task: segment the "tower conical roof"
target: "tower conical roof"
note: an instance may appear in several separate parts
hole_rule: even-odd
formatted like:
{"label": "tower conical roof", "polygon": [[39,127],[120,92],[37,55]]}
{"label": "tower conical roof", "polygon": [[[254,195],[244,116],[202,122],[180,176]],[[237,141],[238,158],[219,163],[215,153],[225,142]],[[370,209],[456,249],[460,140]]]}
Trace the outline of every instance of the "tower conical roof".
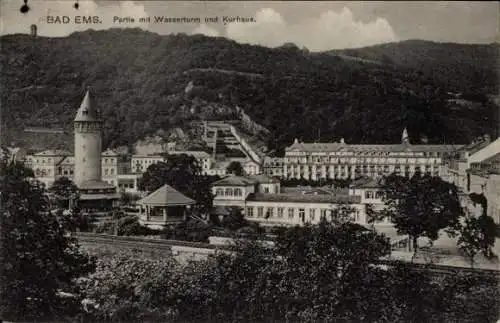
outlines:
{"label": "tower conical roof", "polygon": [[409,144],[409,136],[407,130],[407,128],[405,127],[402,134],[402,143],[405,144]]}
{"label": "tower conical roof", "polygon": [[95,102],[92,95],[91,96],[90,90],[87,89],[87,91],[83,100],[78,110],[74,121],[98,121],[100,120]]}

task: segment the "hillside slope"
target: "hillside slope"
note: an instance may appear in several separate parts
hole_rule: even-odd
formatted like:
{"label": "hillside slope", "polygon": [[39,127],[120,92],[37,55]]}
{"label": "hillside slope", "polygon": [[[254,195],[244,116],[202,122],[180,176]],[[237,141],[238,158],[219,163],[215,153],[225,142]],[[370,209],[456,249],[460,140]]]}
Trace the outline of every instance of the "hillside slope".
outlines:
{"label": "hillside slope", "polygon": [[[383,143],[398,142],[403,128],[407,126],[411,137],[417,139],[425,135],[432,142],[464,143],[480,134],[495,131],[494,113],[495,107],[482,92],[464,93],[465,107],[449,101],[457,95],[447,92],[463,92],[471,86],[464,83],[460,89],[450,86],[440,78],[429,75],[411,68],[360,60],[346,59],[330,53],[310,53],[291,47],[272,49],[258,46],[242,45],[226,39],[201,36],[174,35],[162,36],[137,29],[112,29],[104,31],[86,31],[63,38],[32,38],[26,35],[1,36],[0,65],[2,69],[0,84],[0,101],[2,105],[2,136],[11,142],[9,135],[27,126],[70,128],[74,114],[84,94],[85,86],[91,85],[105,119],[105,147],[130,144],[157,130],[181,126],[201,116],[217,112],[207,112],[210,106],[220,106],[224,110],[242,107],[250,117],[271,131],[270,148],[282,149],[294,139],[332,141],[344,137],[348,143]],[[188,95],[185,90],[189,83],[193,85]]]}
{"label": "hillside slope", "polygon": [[445,83],[450,90],[459,92],[464,91],[471,91],[491,93],[497,93],[499,84],[498,71],[500,60],[500,44],[472,44],[438,43],[429,41],[415,40],[408,40],[396,43],[390,43],[356,49],[335,50],[328,52],[338,55],[396,65],[418,69],[422,74],[431,76]]}

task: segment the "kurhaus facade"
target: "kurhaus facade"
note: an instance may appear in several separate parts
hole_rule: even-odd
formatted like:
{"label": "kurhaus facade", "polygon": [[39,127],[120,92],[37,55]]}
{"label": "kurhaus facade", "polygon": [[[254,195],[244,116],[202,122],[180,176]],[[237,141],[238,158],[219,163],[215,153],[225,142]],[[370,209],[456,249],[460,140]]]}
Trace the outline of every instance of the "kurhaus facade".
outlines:
{"label": "kurhaus facade", "polygon": [[352,179],[360,177],[368,177],[375,178],[394,173],[403,176],[411,176],[417,172],[438,176],[443,175],[442,164],[443,158],[457,150],[461,146],[449,145],[411,145],[405,128],[401,144],[383,145],[349,145],[343,139],[337,143],[301,143],[296,139],[292,146],[286,148],[283,169],[283,178],[290,179],[305,179],[310,180],[333,179]]}
{"label": "kurhaus facade", "polygon": [[[307,223],[318,224],[324,217],[327,221],[340,220],[348,220],[362,225],[369,224],[366,215],[367,205],[375,204],[373,208],[380,209],[383,205],[379,191],[381,186],[371,180],[364,179],[353,184],[349,190],[314,189],[286,190],[281,188],[279,180],[262,175],[249,177],[229,176],[214,183],[212,189],[214,196],[213,206],[222,214],[228,214],[222,208],[239,208],[247,220],[259,223],[266,226],[286,226],[303,225]],[[386,221],[378,224],[391,224]]]}

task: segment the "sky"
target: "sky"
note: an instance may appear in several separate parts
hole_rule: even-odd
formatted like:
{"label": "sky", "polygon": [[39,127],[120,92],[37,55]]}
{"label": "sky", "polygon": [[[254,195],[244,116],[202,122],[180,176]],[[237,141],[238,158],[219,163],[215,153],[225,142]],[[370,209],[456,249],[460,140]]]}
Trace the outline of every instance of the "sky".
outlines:
{"label": "sky", "polygon": [[[500,6],[498,1],[478,2],[457,1],[453,2],[443,1],[357,1],[349,2],[335,1],[327,2],[319,1],[315,2],[227,1],[222,2],[212,1],[90,1],[79,0],[79,10],[73,7],[75,0],[48,1],[44,0],[28,0],[29,11],[25,14],[19,13],[23,0],[0,0],[0,34],[28,33],[32,24],[37,24],[39,36],[64,37],[76,31],[82,31],[89,28],[98,29],[137,27],[161,34],[182,33],[227,37],[238,42],[274,47],[290,42],[313,51],[361,47],[410,39],[420,39],[441,42],[470,43],[489,43],[500,40],[499,33]],[[140,17],[153,17],[155,16],[178,17],[199,17],[202,23],[147,23],[138,21]],[[75,24],[74,20],[77,15],[98,16],[101,23],[91,25]],[[48,23],[47,16],[69,16],[72,21],[68,24],[60,24]],[[253,18],[254,22],[237,22],[224,24],[221,20],[223,16]],[[134,23],[114,23],[114,16],[123,18],[130,17],[135,19]],[[219,22],[204,23],[205,17],[219,17]]]}

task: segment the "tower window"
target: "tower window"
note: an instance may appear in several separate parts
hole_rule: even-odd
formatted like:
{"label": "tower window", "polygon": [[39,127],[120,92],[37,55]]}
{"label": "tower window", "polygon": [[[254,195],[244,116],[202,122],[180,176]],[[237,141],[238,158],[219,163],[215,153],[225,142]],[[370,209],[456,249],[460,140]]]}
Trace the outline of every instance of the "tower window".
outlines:
{"label": "tower window", "polygon": [[86,110],[82,110],[82,114],[86,116],[87,114],[88,116],[88,111]]}

